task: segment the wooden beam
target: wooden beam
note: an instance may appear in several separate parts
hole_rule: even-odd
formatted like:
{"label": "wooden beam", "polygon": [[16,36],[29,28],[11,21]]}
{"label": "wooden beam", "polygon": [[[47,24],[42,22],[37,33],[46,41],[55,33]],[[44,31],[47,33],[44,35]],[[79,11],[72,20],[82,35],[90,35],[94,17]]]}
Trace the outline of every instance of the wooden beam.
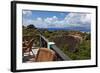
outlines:
{"label": "wooden beam", "polygon": [[59,56],[62,60],[71,60],[68,56],[63,53],[56,45],[51,45],[51,47],[50,45],[51,49],[55,51]]}

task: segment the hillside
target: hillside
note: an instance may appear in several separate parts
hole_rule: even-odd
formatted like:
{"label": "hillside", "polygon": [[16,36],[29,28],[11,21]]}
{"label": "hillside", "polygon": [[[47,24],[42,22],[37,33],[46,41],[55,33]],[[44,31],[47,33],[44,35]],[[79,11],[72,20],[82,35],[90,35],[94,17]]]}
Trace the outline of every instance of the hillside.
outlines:
{"label": "hillside", "polygon": [[77,31],[65,31],[61,30],[53,31],[48,31],[47,29],[43,30],[40,29],[38,30],[34,28],[30,28],[29,26],[29,28],[23,27],[23,40],[25,39],[30,40],[28,39],[34,38],[35,40],[35,42],[34,42],[36,46],[40,46],[39,44],[40,42],[39,37],[40,31],[42,35],[50,41],[55,42],[56,46],[60,49],[73,60],[80,60],[91,59],[91,44],[90,46],[91,42],[90,33],[83,32]]}

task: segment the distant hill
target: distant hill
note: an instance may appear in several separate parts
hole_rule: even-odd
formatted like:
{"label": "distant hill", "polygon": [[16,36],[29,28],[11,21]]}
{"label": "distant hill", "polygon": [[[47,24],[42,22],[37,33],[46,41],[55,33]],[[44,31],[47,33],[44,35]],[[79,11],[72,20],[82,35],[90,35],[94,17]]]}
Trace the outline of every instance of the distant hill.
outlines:
{"label": "distant hill", "polygon": [[69,28],[39,28],[37,29],[43,30],[56,31],[61,30],[68,31],[69,30],[70,31],[71,30],[84,32],[90,32],[91,31],[89,27],[88,29],[84,27],[71,27]]}

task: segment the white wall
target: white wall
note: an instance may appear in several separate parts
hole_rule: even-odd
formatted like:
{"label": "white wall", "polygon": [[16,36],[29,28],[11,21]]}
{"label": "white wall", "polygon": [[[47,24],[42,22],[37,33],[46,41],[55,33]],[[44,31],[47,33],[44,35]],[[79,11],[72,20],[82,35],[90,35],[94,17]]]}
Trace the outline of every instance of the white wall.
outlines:
{"label": "white wall", "polygon": [[[12,0],[0,0],[0,73],[11,73],[10,70],[10,1]],[[99,70],[100,67],[97,68],[88,68],[74,69],[57,70],[47,71],[42,71],[34,72],[34,73],[50,73],[54,72],[55,73],[57,72],[62,73],[93,73],[91,72],[95,73],[99,73],[100,72],[100,68]],[[48,2],[62,3],[71,4],[82,4],[86,5],[84,4],[89,5],[98,5],[99,7],[100,8],[100,0],[32,0],[34,1],[38,1],[43,2],[41,1]],[[100,43],[100,38],[98,39],[99,41],[98,43]],[[99,32],[98,36],[99,35],[98,37],[100,37],[100,34]],[[99,49],[98,47],[98,52],[100,52],[100,50]],[[32,71],[28,73],[33,73]],[[100,10],[99,8],[99,12],[98,13],[100,13]],[[99,58],[99,62],[100,61],[100,57]],[[100,17],[99,17],[98,20],[100,19]],[[99,28],[100,26],[100,25],[98,26]],[[100,16],[100,15],[100,14],[99,15],[97,16]],[[99,30],[100,32],[100,27]],[[100,56],[100,53],[99,54],[99,55]],[[100,22],[98,23],[99,24]]]}

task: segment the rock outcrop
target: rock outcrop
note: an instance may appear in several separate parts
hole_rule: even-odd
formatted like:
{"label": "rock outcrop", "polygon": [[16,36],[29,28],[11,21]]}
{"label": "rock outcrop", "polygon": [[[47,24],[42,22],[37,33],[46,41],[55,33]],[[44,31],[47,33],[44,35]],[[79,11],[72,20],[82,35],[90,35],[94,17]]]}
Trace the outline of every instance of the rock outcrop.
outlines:
{"label": "rock outcrop", "polygon": [[72,52],[76,51],[77,47],[77,45],[81,43],[82,41],[82,37],[78,36],[71,35],[68,35],[64,36],[57,36],[53,38],[53,40],[58,47],[61,48],[62,46],[67,48],[65,49],[67,49]]}

